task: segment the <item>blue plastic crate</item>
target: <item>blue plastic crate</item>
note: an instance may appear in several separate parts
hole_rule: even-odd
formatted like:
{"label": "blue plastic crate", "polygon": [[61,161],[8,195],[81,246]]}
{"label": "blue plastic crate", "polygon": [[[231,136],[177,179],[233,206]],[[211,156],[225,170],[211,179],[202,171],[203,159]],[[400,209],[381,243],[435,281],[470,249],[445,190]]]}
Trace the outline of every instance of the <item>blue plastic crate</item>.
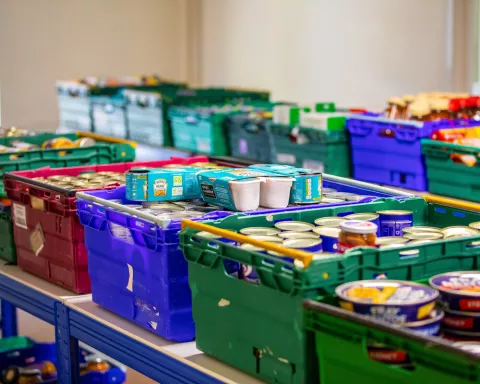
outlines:
{"label": "blue plastic crate", "polygon": [[429,137],[434,130],[447,127],[460,126],[469,126],[480,125],[476,121],[454,121],[446,120],[435,122],[428,122],[424,123],[398,120],[393,121],[379,116],[369,115],[352,115],[347,120],[347,128],[350,133],[351,153],[354,179],[422,191],[427,191],[427,181],[425,163],[421,148],[421,139]]}
{"label": "blue plastic crate", "polygon": [[[0,340],[0,370],[11,366],[23,367],[45,361],[51,362],[57,366],[57,352],[55,343],[37,343],[31,339],[26,337],[19,336]],[[117,366],[112,366],[107,372],[90,372],[80,376],[79,384],[122,384],[126,379],[125,372]],[[2,343],[5,345],[11,341],[15,341],[16,344],[23,344],[25,347],[14,349],[2,348]],[[79,363],[85,363],[85,356],[89,355],[90,353],[80,348]],[[43,383],[53,383],[57,380],[48,380]]]}
{"label": "blue plastic crate", "polygon": [[[88,253],[89,274],[91,279],[93,301],[111,311],[167,339],[183,342],[193,340],[195,336],[195,329],[192,315],[191,294],[188,282],[187,264],[179,248],[180,220],[160,221],[155,217],[112,202],[120,198],[123,204],[133,203],[125,198],[125,186],[113,190],[77,193],[77,213],[85,230],[85,243]],[[349,192],[366,195],[360,202],[347,202],[336,204],[323,204],[322,207],[356,204],[386,197],[405,198],[403,193],[328,175],[323,186],[334,188],[341,192]],[[247,213],[254,215],[318,208],[319,204],[278,209],[261,210]],[[233,212],[217,211],[205,215],[197,220],[215,219],[228,216]]]}

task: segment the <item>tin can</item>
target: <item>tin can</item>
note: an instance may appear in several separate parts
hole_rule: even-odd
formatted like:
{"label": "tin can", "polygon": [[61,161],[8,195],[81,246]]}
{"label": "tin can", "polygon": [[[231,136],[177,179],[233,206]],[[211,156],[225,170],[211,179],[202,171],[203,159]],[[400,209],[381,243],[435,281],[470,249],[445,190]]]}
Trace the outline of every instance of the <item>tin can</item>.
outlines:
{"label": "tin can", "polygon": [[357,213],[348,215],[344,217],[347,220],[353,220],[368,221],[373,223],[377,225],[377,236],[381,236],[379,214],[375,213],[370,213],[366,212],[368,213]]}
{"label": "tin can", "polygon": [[469,226],[469,227],[474,229],[478,231],[480,231],[480,222],[472,222],[474,223],[470,223]]}
{"label": "tin can", "polygon": [[364,195],[360,195],[354,194],[350,196],[347,196],[346,200],[349,201],[355,202],[359,202],[368,197]]}
{"label": "tin can", "polygon": [[275,223],[275,225],[274,225],[278,230],[283,231],[307,232],[312,231],[315,226],[311,224],[305,222],[293,221],[282,221]]}
{"label": "tin can", "polygon": [[81,179],[89,180],[96,177],[98,176],[94,173],[84,173],[77,176],[80,180]]}
{"label": "tin can", "polygon": [[96,145],[96,141],[94,139],[86,137],[82,137],[84,138],[80,138],[74,141],[74,146],[79,147],[88,147]]}
{"label": "tin can", "polygon": [[460,340],[465,341],[476,341],[480,340],[480,332],[468,332],[457,330],[451,329],[447,329],[443,328],[444,336],[446,338],[450,340],[454,340],[456,341]]}
{"label": "tin can", "polygon": [[376,245],[379,247],[386,245],[398,244],[403,245],[408,242],[408,239],[402,237],[392,236],[388,236],[384,237],[378,237],[376,240]]}
{"label": "tin can", "polygon": [[54,181],[64,181],[64,180],[69,178],[69,176],[65,175],[53,175],[48,177],[47,176],[47,180]]}
{"label": "tin can", "polygon": [[288,248],[297,249],[298,249],[310,252],[317,253],[322,251],[322,240],[320,239],[289,239],[283,241],[282,245]]}
{"label": "tin can", "polygon": [[444,317],[444,311],[437,309],[433,309],[427,317],[421,320],[413,322],[405,323],[404,327],[409,329],[417,333],[421,334],[425,336],[437,336],[440,332],[441,321]]}
{"label": "tin can", "polygon": [[445,330],[450,330],[475,333],[476,332],[480,332],[480,312],[456,311],[445,309],[445,316],[442,321],[442,325]]}
{"label": "tin can", "polygon": [[322,194],[325,195],[330,193],[334,193],[338,191],[337,190],[333,188],[322,188]]}
{"label": "tin can", "polygon": [[303,238],[314,239],[318,239],[320,236],[318,234],[311,232],[301,232],[291,231],[288,231],[284,232],[280,232],[278,235],[279,238],[284,239],[296,239]]}
{"label": "tin can", "polygon": [[276,243],[280,243],[283,241],[282,238],[281,238],[277,236],[259,235],[249,235],[250,238],[261,241]]}
{"label": "tin can", "polygon": [[439,295],[438,291],[430,287],[421,284],[410,282],[394,280],[364,280],[343,284],[337,287],[335,292],[343,309],[365,315],[391,323],[401,325],[427,318],[435,306],[435,302]]}
{"label": "tin can", "polygon": [[256,236],[273,236],[277,235],[280,231],[278,229],[267,227],[248,227],[240,230],[239,232],[244,235],[251,236],[255,235]]}
{"label": "tin can", "polygon": [[322,241],[322,245],[323,251],[335,253],[338,249],[338,240],[341,230],[337,227],[330,227],[320,226],[322,227],[317,227],[313,230],[316,234],[320,235]]}
{"label": "tin can", "polygon": [[335,204],[345,202],[345,199],[334,198],[328,197],[322,197],[320,203],[323,204]]}
{"label": "tin can", "polygon": [[[254,267],[250,265],[246,264],[240,264],[239,275],[239,279],[244,280],[252,284],[259,284],[260,281]],[[263,254],[267,254],[266,250],[249,244],[243,244],[239,247],[244,250],[258,252]]]}
{"label": "tin can", "polygon": [[429,281],[430,285],[440,291],[440,298],[446,310],[476,312],[480,312],[480,272],[476,271],[461,271],[457,272],[450,272],[437,275],[432,277]]}
{"label": "tin can", "polygon": [[479,355],[480,353],[480,341],[471,341],[467,342],[457,342],[453,344],[453,346],[465,351],[471,353],[475,355]]}
{"label": "tin can", "polygon": [[412,240],[408,242],[408,245],[421,245],[434,242],[434,240]]}
{"label": "tin can", "polygon": [[148,204],[150,205],[145,205],[150,209],[156,211],[156,210],[160,211],[167,210],[171,212],[177,211],[176,212],[180,211],[184,211],[184,208],[181,207],[173,204]]}
{"label": "tin can", "polygon": [[412,227],[408,227],[402,228],[402,230],[403,234],[412,233],[427,232],[442,233],[442,231],[440,228],[428,226],[410,226]]}
{"label": "tin can", "polygon": [[478,231],[468,226],[452,226],[442,229],[442,231],[443,235],[444,233],[444,238],[447,239],[462,237],[467,237],[476,236],[480,234]]}
{"label": "tin can", "polygon": [[380,234],[382,237],[387,236],[403,236],[403,228],[407,227],[411,227],[413,224],[413,212],[404,210],[385,210],[383,211],[376,211],[379,215],[380,227]]}
{"label": "tin can", "polygon": [[346,219],[342,217],[333,216],[331,217],[325,217],[319,218],[314,221],[315,225],[322,227],[322,226],[329,227],[339,227],[342,222],[346,220]]}
{"label": "tin can", "polygon": [[352,196],[356,196],[356,194],[347,192],[334,192],[330,193],[325,193],[322,195],[328,198],[334,198],[339,199],[348,200],[348,198]]}
{"label": "tin can", "polygon": [[403,238],[410,240],[440,240],[444,238],[444,237],[443,233],[439,232],[408,232],[404,234]]}

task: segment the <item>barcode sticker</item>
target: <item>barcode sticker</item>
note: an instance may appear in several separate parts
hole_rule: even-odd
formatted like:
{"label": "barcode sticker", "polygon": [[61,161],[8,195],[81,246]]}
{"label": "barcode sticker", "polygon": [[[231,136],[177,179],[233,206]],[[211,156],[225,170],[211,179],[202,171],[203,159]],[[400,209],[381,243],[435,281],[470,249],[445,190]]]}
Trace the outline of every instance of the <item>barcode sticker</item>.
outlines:
{"label": "barcode sticker", "polygon": [[16,203],[13,203],[13,208],[14,222],[16,226],[26,229],[28,229],[26,218],[26,207]]}

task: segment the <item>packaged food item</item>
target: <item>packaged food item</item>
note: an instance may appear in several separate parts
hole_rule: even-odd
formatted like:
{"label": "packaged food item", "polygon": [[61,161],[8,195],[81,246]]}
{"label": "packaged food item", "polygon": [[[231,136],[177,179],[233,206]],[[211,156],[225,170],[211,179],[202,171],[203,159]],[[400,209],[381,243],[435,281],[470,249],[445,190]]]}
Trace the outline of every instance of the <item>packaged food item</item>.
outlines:
{"label": "packaged food item", "polygon": [[283,239],[278,236],[274,236],[256,235],[250,235],[249,237],[256,240],[267,242],[278,243],[282,243],[283,241]]}
{"label": "packaged food item", "polygon": [[417,333],[421,334],[425,336],[435,336],[439,335],[441,326],[442,319],[444,318],[444,311],[440,309],[433,309],[427,317],[423,319],[412,322],[408,322],[404,324],[404,327],[409,329]]}
{"label": "packaged food item", "polygon": [[82,138],[80,138],[74,141],[74,146],[77,147],[88,147],[96,145],[96,141],[92,138],[84,137]]}
{"label": "packaged food item", "polygon": [[389,118],[390,119],[400,119],[404,117],[406,108],[406,104],[404,100],[402,98],[398,97],[391,97],[388,101],[388,106],[386,110],[385,111],[385,117]]}
{"label": "packaged food item", "polygon": [[410,113],[409,108],[411,103],[414,102],[415,98],[415,96],[413,95],[406,95],[402,97],[405,103],[405,107],[403,117],[402,115],[401,119],[409,120],[410,118]]}
{"label": "packaged food item", "polygon": [[411,282],[392,280],[364,280],[343,284],[337,287],[335,292],[339,300],[339,304],[343,309],[378,319],[395,324],[402,325],[428,318],[430,314],[435,308],[435,301],[439,295],[437,290],[425,285]]}
{"label": "packaged food item", "polygon": [[292,188],[292,185],[295,179],[290,177],[264,177],[263,180],[264,180],[260,185],[260,206],[268,208],[286,208],[289,204],[290,196],[290,192]]}
{"label": "packaged food item", "polygon": [[367,221],[351,220],[344,220],[340,225],[341,233],[340,231],[338,242],[338,249],[339,253],[343,253],[352,248],[359,247],[376,247],[376,233],[378,228],[376,224]]}
{"label": "packaged food item", "polygon": [[467,103],[469,113],[468,114],[469,118],[470,118],[476,121],[480,121],[480,96],[472,96],[468,98]]}
{"label": "packaged food item", "polygon": [[71,140],[67,138],[63,137],[59,137],[46,141],[42,144],[42,148],[47,149],[70,148],[71,148],[75,146],[74,142]]}
{"label": "packaged food item", "polygon": [[401,367],[408,367],[411,362],[409,357],[406,351],[389,348],[384,345],[380,343],[368,343],[367,349],[368,357],[373,360],[386,364],[393,365]]}
{"label": "packaged food item", "polygon": [[461,271],[457,272],[450,272],[437,275],[432,277],[429,281],[430,285],[440,292],[440,299],[444,306],[445,310],[452,311],[480,312],[480,272],[476,271]]}
{"label": "packaged food item", "polygon": [[341,231],[339,227],[331,227],[321,226],[313,229],[314,233],[319,235],[322,240],[322,247],[324,251],[328,252],[332,252],[334,253],[338,251],[338,242]]}
{"label": "packaged food item", "polygon": [[284,231],[309,232],[311,231],[316,227],[313,225],[305,222],[293,221],[279,221],[274,224],[275,228],[276,228],[283,232]]}
{"label": "packaged food item", "polygon": [[137,201],[166,201],[192,199],[201,197],[200,189],[197,178],[197,174],[200,170],[193,168],[186,167],[174,169],[161,169],[131,170],[126,172],[126,196],[128,200]]}
{"label": "packaged food item", "polygon": [[368,221],[373,223],[378,226],[377,232],[377,236],[380,236],[380,225],[379,214],[377,213],[358,213],[354,214],[351,214],[343,217],[347,220],[353,220]]}
{"label": "packaged food item", "polygon": [[480,354],[480,341],[472,341],[468,342],[457,342],[452,345],[462,350],[469,352],[473,354],[478,355]]}
{"label": "packaged food item", "polygon": [[288,248],[298,249],[314,253],[318,253],[322,251],[322,239],[311,239],[301,238],[299,239],[288,239],[283,241],[282,245]]}
{"label": "packaged food item", "polygon": [[477,230],[468,226],[450,226],[452,227],[447,227],[443,229],[442,230],[445,239],[449,239],[453,238],[464,237],[476,236],[480,234]]}
{"label": "packaged food item", "polygon": [[430,105],[431,111],[430,119],[433,121],[441,120],[445,120],[450,118],[449,105],[449,99],[440,98],[438,99],[434,99],[430,101]]}
{"label": "packaged food item", "polygon": [[382,237],[387,236],[403,236],[403,228],[407,227],[411,227],[413,224],[413,212],[404,210],[385,210],[383,211],[378,211],[375,213],[379,214],[380,228],[379,232]]}

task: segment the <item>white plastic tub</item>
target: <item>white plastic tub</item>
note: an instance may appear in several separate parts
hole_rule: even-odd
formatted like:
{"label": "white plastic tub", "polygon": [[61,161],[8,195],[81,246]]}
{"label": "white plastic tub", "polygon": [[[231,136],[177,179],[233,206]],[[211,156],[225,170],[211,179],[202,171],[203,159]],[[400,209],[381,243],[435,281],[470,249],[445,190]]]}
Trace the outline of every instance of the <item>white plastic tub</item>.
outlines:
{"label": "white plastic tub", "polygon": [[290,177],[265,177],[264,181],[261,185],[260,190],[260,206],[267,208],[286,208],[289,203],[290,193],[292,185],[295,179]]}
{"label": "white plastic tub", "polygon": [[231,193],[233,201],[238,212],[239,211],[246,211],[255,210],[259,208],[260,204],[260,185],[264,182],[264,178],[254,178],[254,179],[231,181],[229,182],[229,186]]}

